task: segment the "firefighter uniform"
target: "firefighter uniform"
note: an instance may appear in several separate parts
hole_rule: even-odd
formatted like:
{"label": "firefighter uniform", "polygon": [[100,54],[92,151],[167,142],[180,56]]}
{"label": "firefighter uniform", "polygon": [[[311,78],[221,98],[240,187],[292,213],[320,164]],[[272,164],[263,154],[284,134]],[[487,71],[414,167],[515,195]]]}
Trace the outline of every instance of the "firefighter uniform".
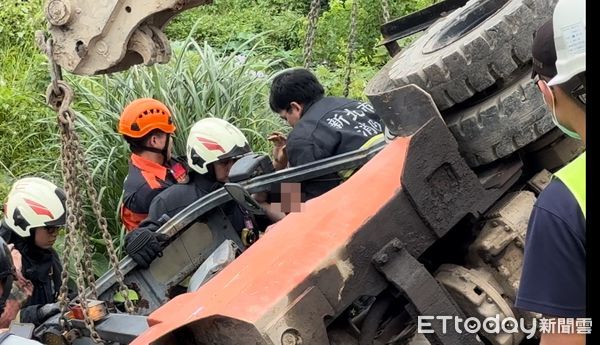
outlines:
{"label": "firefighter uniform", "polygon": [[151,202],[157,195],[169,186],[182,182],[186,182],[187,174],[187,170],[184,164],[176,160],[171,160],[167,167],[146,159],[136,154],[132,154],[129,164],[129,171],[124,184],[124,194],[120,212],[122,221],[128,231],[135,229],[139,224],[143,220],[147,217]]}
{"label": "firefighter uniform", "polygon": [[[186,176],[186,170],[184,166],[170,159],[171,149],[171,137],[176,129],[169,108],[163,103],[153,98],[141,98],[133,101],[124,108],[121,114],[118,126],[118,131],[129,144],[132,151],[132,155],[129,164],[129,172],[124,182],[123,201],[120,210],[121,220],[128,231],[134,230],[146,216],[153,197],[169,186],[177,183],[178,179],[185,180]],[[152,159],[142,157],[142,152],[151,152],[161,154],[162,159]],[[163,147],[157,147],[156,138],[153,134],[164,133]],[[154,144],[149,144],[149,140],[154,140]]]}
{"label": "firefighter uniform", "polygon": [[[290,166],[294,167],[359,149],[372,138],[376,136],[381,136],[384,128],[370,104],[344,98],[330,97],[323,97],[311,105],[307,105],[299,121],[289,135],[286,148]],[[316,197],[339,185],[342,179],[338,174],[332,174],[302,183],[303,201]]]}

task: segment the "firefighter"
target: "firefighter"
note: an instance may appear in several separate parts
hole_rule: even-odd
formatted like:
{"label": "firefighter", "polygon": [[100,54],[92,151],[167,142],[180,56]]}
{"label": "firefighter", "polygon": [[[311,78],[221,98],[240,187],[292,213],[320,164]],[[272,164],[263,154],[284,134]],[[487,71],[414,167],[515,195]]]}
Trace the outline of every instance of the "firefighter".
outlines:
{"label": "firefighter", "polygon": [[[587,316],[586,303],[586,152],[556,173],[552,181],[539,196],[530,217],[525,247],[524,264],[515,307],[541,314],[548,318],[583,318]],[[585,0],[559,0],[554,11],[554,17],[537,31],[533,44],[533,69],[536,82],[552,115],[554,123],[567,135],[586,143],[586,43]],[[563,333],[567,328],[557,327],[549,333],[542,333],[540,344],[585,344],[585,335],[576,333],[574,326],[568,333]],[[548,323],[561,325],[559,319]],[[578,320],[577,327],[581,324],[585,326],[585,321]]]}
{"label": "firefighter", "polygon": [[[279,132],[268,138],[275,143],[274,155],[276,168],[285,168],[288,164],[293,167],[323,159],[369,146],[378,139],[384,139],[382,134],[384,127],[370,104],[344,98],[324,97],[324,88],[309,70],[301,68],[287,69],[275,76],[270,89],[269,107],[291,126],[292,130],[286,140]],[[334,174],[302,183],[303,201],[316,197],[337,186],[346,176]]]}
{"label": "firefighter", "polygon": [[[39,344],[41,343],[14,335],[5,329],[9,326],[11,320],[15,318],[16,314],[15,310],[19,309],[20,302],[15,300],[14,294],[23,292],[20,286],[14,287],[18,278],[18,270],[15,264],[19,265],[21,258],[17,249],[12,246],[8,246],[0,236],[0,328],[0,345],[18,345]],[[14,308],[15,304],[18,307]]]}
{"label": "firefighter", "polygon": [[174,184],[187,182],[187,169],[183,162],[171,158],[172,146],[172,140],[171,136],[176,130],[170,111],[162,102],[149,98],[142,98],[134,101],[125,107],[120,117],[118,130],[130,146],[131,154],[128,174],[124,182],[123,202],[120,209],[121,219],[126,229],[130,231],[137,227],[142,220],[146,218],[150,204],[153,198],[166,188]]}
{"label": "firefighter", "polygon": [[47,180],[35,177],[29,177],[21,179],[14,183],[7,197],[4,209],[5,213],[0,226],[0,236],[8,243],[12,243],[22,256],[22,276],[33,284],[33,292],[31,298],[22,308],[20,314],[20,321],[37,325],[41,324],[47,318],[59,312],[56,302],[61,284],[62,265],[57,253],[53,248],[59,229],[65,225],[66,213],[66,196],[63,190]]}
{"label": "firefighter", "polygon": [[[215,190],[222,187],[224,183],[228,181],[229,172],[234,162],[243,155],[251,151],[246,137],[240,130],[226,121],[218,118],[206,118],[199,121],[191,128],[187,139],[186,152],[188,165],[191,169],[189,184],[180,184],[169,187],[154,198],[150,207],[148,218],[141,224],[140,228],[127,235],[126,242],[126,252],[142,267],[147,267],[159,254],[161,250],[161,243],[168,237],[154,232],[162,225],[158,220],[165,215],[172,217],[197,200]],[[234,203],[230,202],[223,206],[223,210],[228,216],[234,228],[242,235],[243,230],[250,219],[250,215]]]}

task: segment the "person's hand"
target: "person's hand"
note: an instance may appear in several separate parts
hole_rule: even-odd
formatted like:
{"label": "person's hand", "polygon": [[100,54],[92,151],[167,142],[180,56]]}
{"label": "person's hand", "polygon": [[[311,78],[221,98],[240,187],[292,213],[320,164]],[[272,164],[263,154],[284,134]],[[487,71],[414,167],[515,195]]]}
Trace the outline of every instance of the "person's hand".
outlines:
{"label": "person's hand", "polygon": [[287,168],[288,163],[287,150],[286,152],[287,139],[285,135],[279,132],[272,132],[266,139],[272,142],[274,146],[272,150],[273,160],[273,165],[275,170],[279,170]]}
{"label": "person's hand", "polygon": [[162,249],[163,245],[169,238],[167,235],[153,232],[150,227],[142,227],[134,230],[126,235],[126,240],[125,249],[128,255],[142,268],[148,268],[152,261],[157,257],[162,256]]}
{"label": "person's hand", "polygon": [[20,251],[14,247],[14,244],[9,244],[8,247],[10,251],[15,269],[15,272],[17,280],[23,287],[30,285],[31,285],[31,282],[29,281],[23,276],[22,271],[22,257]]}
{"label": "person's hand", "polygon": [[284,218],[286,215],[285,213],[281,212],[280,207],[276,206],[281,204],[272,204],[265,202],[259,202],[260,205],[265,212],[266,215],[269,220],[273,223],[275,223]]}
{"label": "person's hand", "polygon": [[11,254],[13,263],[15,268],[17,272],[20,272],[22,268],[22,258],[21,254],[18,249],[14,248],[14,244],[8,244],[8,248]]}
{"label": "person's hand", "polygon": [[13,281],[7,303],[11,300],[18,305],[17,309],[19,309],[24,306],[25,306],[31,297],[33,293],[33,286],[32,282],[23,278],[22,280],[18,279],[14,280]]}
{"label": "person's hand", "polygon": [[251,195],[257,202],[257,203],[261,204],[266,202],[268,198],[268,193],[266,192],[257,192],[259,193],[254,193]]}

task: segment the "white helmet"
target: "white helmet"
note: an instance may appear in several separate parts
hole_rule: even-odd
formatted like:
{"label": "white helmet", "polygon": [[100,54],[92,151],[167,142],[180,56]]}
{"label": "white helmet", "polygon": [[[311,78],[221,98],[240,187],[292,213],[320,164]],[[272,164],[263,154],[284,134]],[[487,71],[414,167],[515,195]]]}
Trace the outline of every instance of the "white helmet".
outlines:
{"label": "white helmet", "polygon": [[8,195],[4,208],[4,221],[7,226],[18,235],[23,238],[30,236],[30,229],[41,227],[51,227],[64,226],[66,217],[66,196],[64,191],[52,183],[41,178],[33,177],[27,177],[19,180],[14,183]]}
{"label": "white helmet", "polygon": [[190,130],[187,140],[186,150],[188,163],[190,167],[200,174],[206,174],[210,163],[226,159],[236,158],[250,152],[248,141],[242,132],[236,127],[222,119],[216,118],[205,118],[195,123]]}
{"label": "white helmet", "polygon": [[554,10],[553,21],[553,25],[554,39],[557,59],[556,62],[556,68],[557,72],[556,76],[549,81],[548,85],[555,85],[562,84],[568,81],[573,77],[586,70],[586,7],[585,0],[559,0]]}

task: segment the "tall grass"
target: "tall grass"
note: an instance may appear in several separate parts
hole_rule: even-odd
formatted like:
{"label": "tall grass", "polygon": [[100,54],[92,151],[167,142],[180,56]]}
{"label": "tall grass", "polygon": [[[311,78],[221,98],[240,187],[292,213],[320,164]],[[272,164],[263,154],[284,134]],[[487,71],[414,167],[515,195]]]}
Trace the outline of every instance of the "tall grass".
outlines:
{"label": "tall grass", "polygon": [[[118,206],[121,200],[123,181],[127,173],[129,153],[128,147],[116,130],[121,110],[131,101],[140,97],[151,97],[161,100],[172,110],[177,130],[175,141],[175,154],[185,154],[185,143],[188,130],[197,120],[207,117],[219,117],[231,122],[244,132],[255,151],[267,152],[268,148],[266,137],[272,130],[281,130],[282,122],[268,109],[267,96],[271,68],[276,61],[259,61],[253,56],[261,37],[255,37],[230,53],[220,53],[206,44],[201,45],[191,38],[174,46],[174,56],[170,64],[147,67],[135,67],[123,73],[94,77],[72,77],[68,78],[76,94],[77,129],[86,153],[87,163],[93,173],[95,188],[99,190],[102,204],[112,234],[122,240],[124,233],[118,218]],[[55,156],[34,157],[43,166],[59,168]],[[90,210],[86,210],[95,243],[103,247]],[[58,150],[59,138],[55,134],[47,144]],[[47,118],[40,121],[48,124],[56,122],[54,118]],[[35,137],[43,133],[31,133]]]}
{"label": "tall grass", "polygon": [[55,174],[49,167],[39,165],[32,157],[41,156],[57,157],[58,152],[47,146],[46,141],[51,137],[50,133],[55,132],[57,127],[53,124],[41,123],[37,120],[42,118],[55,116],[45,104],[43,93],[49,80],[47,68],[44,57],[40,54],[36,54],[32,44],[23,43],[19,46],[0,47],[0,137],[2,141],[0,148],[0,201],[3,201],[10,185],[16,178],[26,175],[33,175],[49,178],[55,182],[60,181],[59,175]]}

